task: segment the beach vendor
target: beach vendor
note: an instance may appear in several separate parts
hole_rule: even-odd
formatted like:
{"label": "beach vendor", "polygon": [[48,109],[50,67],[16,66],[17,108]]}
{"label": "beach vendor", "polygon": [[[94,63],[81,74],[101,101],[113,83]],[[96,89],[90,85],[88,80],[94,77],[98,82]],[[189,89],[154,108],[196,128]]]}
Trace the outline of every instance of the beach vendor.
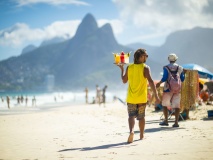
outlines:
{"label": "beach vendor", "polygon": [[134,63],[127,66],[125,73],[123,64],[118,64],[121,70],[121,78],[124,84],[128,82],[127,99],[126,99],[129,118],[128,117],[129,129],[130,133],[127,141],[128,143],[132,143],[134,138],[134,131],[135,119],[136,117],[139,121],[140,135],[140,139],[143,139],[144,135],[145,121],[145,112],[147,101],[147,90],[148,84],[147,80],[148,80],[151,88],[155,96],[157,104],[158,103],[160,102],[153,79],[152,80],[151,74],[150,67],[147,65],[145,63],[148,57],[148,55],[145,49],[141,49],[136,50],[134,54]]}

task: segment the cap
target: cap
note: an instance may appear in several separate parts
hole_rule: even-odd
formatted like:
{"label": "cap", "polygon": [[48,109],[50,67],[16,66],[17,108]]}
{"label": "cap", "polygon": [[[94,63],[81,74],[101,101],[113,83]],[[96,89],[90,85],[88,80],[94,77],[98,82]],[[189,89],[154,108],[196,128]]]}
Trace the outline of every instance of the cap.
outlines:
{"label": "cap", "polygon": [[168,60],[171,61],[176,61],[178,58],[176,54],[175,53],[171,53],[170,55],[169,53]]}

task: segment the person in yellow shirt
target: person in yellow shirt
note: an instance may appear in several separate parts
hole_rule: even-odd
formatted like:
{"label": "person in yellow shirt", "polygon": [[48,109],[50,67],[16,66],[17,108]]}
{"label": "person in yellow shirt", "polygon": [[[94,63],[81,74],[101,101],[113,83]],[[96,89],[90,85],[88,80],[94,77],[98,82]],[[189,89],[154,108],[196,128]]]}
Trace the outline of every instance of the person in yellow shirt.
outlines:
{"label": "person in yellow shirt", "polygon": [[127,66],[125,73],[124,72],[124,68],[123,64],[118,64],[121,70],[121,78],[124,84],[128,82],[128,84],[127,99],[126,99],[128,111],[129,119],[128,117],[129,127],[130,133],[127,141],[128,143],[132,143],[134,138],[134,131],[135,119],[136,117],[139,121],[140,135],[140,139],[144,139],[145,118],[145,112],[147,101],[147,92],[148,82],[149,82],[151,89],[152,89],[156,99],[156,103],[160,104],[160,101],[155,87],[154,82],[151,76],[151,72],[149,66],[145,64],[146,61],[148,57],[148,55],[145,49],[140,48],[134,52],[134,63]]}

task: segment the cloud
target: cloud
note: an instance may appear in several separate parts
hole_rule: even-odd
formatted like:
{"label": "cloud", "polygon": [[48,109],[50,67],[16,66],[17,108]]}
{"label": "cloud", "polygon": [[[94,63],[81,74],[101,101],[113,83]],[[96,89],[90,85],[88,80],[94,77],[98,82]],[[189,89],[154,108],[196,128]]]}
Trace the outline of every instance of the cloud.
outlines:
{"label": "cloud", "polygon": [[143,30],[148,30],[147,34],[160,33],[170,33],[177,30],[184,29],[190,29],[197,26],[204,27],[213,27],[213,12],[209,10],[213,7],[213,0],[189,0],[185,1],[181,0],[138,0],[133,1],[127,0],[112,0],[118,6],[120,14],[121,19],[126,23],[130,23],[135,26],[135,28]]}
{"label": "cloud", "polygon": [[[5,46],[11,46],[15,47],[22,46],[23,44],[32,42],[37,41],[42,41],[48,39],[50,39],[56,37],[62,37],[66,39],[70,38],[74,36],[78,27],[81,22],[81,20],[74,20],[70,21],[57,21],[43,28],[30,28],[27,24],[23,23],[17,23],[13,26],[0,31],[0,45]],[[101,19],[97,22],[100,27],[106,23],[110,23],[112,26],[115,34],[119,34],[123,32],[123,25],[120,21],[115,19],[111,20],[103,19]]]}
{"label": "cloud", "polygon": [[15,0],[18,5],[18,6],[22,7],[20,6],[34,5],[32,4],[44,3],[57,6],[58,5],[70,5],[68,4],[73,5],[89,5],[89,4],[83,1],[77,0]]}
{"label": "cloud", "polygon": [[11,27],[0,31],[0,45],[5,46],[20,46],[27,42],[34,41],[41,41],[46,39],[50,39],[54,37],[62,37],[67,38],[71,37],[75,34],[78,24],[79,26],[80,20],[75,20],[73,21],[59,21],[55,22],[48,26],[43,28],[34,28],[36,29],[30,28],[27,24],[21,23],[17,23],[13,26]]}
{"label": "cloud", "polygon": [[45,30],[43,30],[45,34],[45,39],[50,39],[54,37],[60,37],[69,38],[73,36],[74,36],[75,32],[76,32],[77,28],[81,21],[79,20],[74,20],[70,21],[59,21],[55,22],[48,26],[43,29]]}

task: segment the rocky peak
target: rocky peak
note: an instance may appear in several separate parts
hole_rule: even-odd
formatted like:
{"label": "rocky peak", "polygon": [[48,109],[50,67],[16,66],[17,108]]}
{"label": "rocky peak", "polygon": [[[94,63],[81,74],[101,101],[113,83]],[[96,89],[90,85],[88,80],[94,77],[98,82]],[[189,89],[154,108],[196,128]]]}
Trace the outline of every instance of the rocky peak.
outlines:
{"label": "rocky peak", "polygon": [[98,33],[99,32],[100,39],[105,43],[105,45],[113,46],[117,45],[117,42],[114,36],[112,28],[110,24],[108,23],[104,25],[99,29]]}
{"label": "rocky peak", "polygon": [[88,13],[83,19],[76,32],[76,33],[75,37],[78,38],[82,38],[87,36],[98,29],[98,27],[97,23],[95,19],[92,15]]}

